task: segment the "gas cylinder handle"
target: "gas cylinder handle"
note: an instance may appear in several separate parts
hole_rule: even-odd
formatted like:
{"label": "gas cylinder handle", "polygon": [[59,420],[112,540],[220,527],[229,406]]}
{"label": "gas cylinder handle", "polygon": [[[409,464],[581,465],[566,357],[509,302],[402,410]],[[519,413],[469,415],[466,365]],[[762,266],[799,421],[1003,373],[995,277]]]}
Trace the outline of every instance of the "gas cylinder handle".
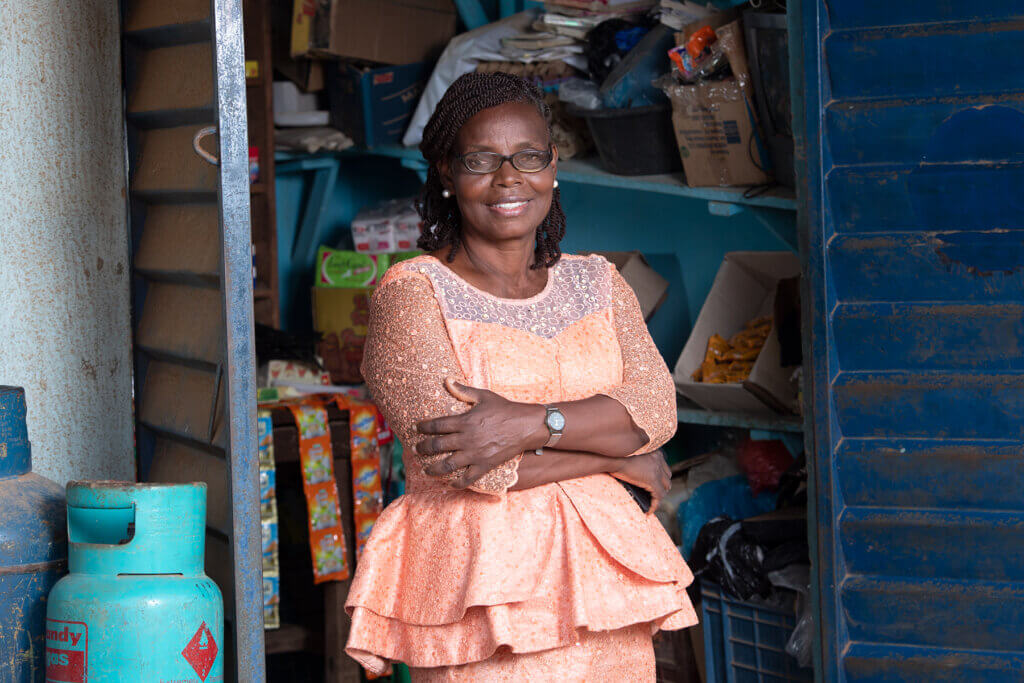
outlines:
{"label": "gas cylinder handle", "polygon": [[206,137],[217,133],[217,126],[208,126],[197,131],[193,138],[192,145],[196,154],[212,165],[219,166],[219,159],[214,155],[206,151],[202,146],[202,140]]}
{"label": "gas cylinder handle", "polygon": [[135,506],[125,507],[80,507],[73,505],[67,505],[68,536],[71,544],[86,544],[98,546],[123,546],[129,544],[134,539],[137,510]]}

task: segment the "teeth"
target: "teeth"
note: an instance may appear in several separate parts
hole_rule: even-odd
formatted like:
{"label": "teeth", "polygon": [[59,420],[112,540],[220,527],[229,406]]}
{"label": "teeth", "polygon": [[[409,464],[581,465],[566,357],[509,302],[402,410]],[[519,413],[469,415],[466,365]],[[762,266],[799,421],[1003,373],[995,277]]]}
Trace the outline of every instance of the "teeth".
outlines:
{"label": "teeth", "polygon": [[526,201],[521,201],[522,202],[501,203],[494,205],[498,208],[503,209],[513,209],[518,208],[525,205]]}

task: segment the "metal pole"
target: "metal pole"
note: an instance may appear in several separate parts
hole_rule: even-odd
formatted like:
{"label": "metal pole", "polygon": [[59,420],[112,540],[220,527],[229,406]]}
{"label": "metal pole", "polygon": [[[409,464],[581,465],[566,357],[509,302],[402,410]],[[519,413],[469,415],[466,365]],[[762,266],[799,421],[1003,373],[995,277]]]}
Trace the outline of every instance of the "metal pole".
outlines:
{"label": "metal pole", "polygon": [[225,319],[225,401],[224,418],[229,428],[228,460],[232,508],[232,549],[235,595],[234,620],[237,678],[242,683],[264,683],[265,665],[262,596],[262,573],[257,444],[253,301],[246,92],[244,69],[243,29],[241,0],[212,0],[215,82],[219,135],[220,186],[219,199],[222,251],[221,270]]}

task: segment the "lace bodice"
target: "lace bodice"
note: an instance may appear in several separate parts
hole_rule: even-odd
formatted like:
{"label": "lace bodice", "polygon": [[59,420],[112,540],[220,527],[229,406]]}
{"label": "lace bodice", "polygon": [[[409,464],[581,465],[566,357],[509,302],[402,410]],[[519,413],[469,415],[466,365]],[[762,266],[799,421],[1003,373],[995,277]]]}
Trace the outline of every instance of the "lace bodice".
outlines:
{"label": "lace bodice", "polygon": [[[499,393],[509,399],[536,403],[581,399],[604,393],[622,403],[649,440],[641,452],[663,445],[676,428],[674,383],[648,332],[632,290],[608,261],[599,256],[566,256],[550,269],[548,283],[540,294],[523,300],[502,299],[471,286],[434,257],[424,256],[397,264],[389,270],[373,297],[363,370],[369,389],[409,455],[416,440],[415,425],[420,420],[468,411],[469,406],[454,399],[443,386],[446,377]],[[501,493],[515,483],[518,458],[488,473],[473,488],[484,493]],[[425,477],[419,462],[409,462],[406,469],[410,491],[440,484]]]}
{"label": "lace bodice", "polygon": [[433,259],[416,265],[414,270],[429,276],[435,288],[444,317],[451,320],[500,325],[551,339],[573,324],[596,312],[609,307],[612,299],[611,273],[606,262],[596,259],[562,260],[550,270],[548,283],[543,291],[531,298],[519,300],[499,298],[477,289],[457,276],[447,267]]}

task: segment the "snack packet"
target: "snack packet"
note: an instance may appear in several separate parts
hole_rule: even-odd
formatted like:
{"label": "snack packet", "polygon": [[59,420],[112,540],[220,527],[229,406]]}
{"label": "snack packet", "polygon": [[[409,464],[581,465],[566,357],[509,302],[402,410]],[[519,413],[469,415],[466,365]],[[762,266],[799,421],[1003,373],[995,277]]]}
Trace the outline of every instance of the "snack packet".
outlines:
{"label": "snack packet", "polygon": [[333,468],[333,459],[326,407],[321,403],[312,401],[306,404],[290,406],[298,428],[300,462],[307,505],[310,543],[315,583],[349,579],[343,527],[341,521],[338,490]]}

